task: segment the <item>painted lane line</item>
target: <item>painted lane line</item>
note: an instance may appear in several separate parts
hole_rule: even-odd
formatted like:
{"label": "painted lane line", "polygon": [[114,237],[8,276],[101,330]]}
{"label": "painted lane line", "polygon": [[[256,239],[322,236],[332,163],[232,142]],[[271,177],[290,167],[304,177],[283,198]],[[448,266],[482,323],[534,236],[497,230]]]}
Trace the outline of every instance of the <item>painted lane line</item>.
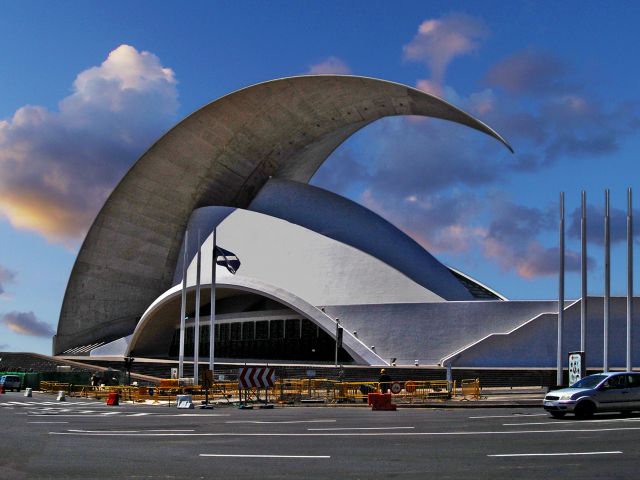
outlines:
{"label": "painted lane line", "polygon": [[[68,432],[83,433],[113,433],[117,434],[124,433],[135,433],[158,432],[194,432],[194,429],[161,429],[139,430],[87,430],[73,429],[69,429]],[[59,422],[62,423],[69,423],[67,422]]]}
{"label": "painted lane line", "polygon": [[67,424],[70,422],[62,421],[36,421],[32,422],[27,422],[30,424]]}
{"label": "painted lane line", "polygon": [[312,423],[334,423],[338,420],[313,420],[291,421],[252,421],[244,420],[242,421],[227,421],[224,423],[231,424],[291,424]]}
{"label": "painted lane line", "polygon": [[527,457],[550,456],[569,456],[592,455],[599,455],[618,454],[622,454],[622,451],[602,451],[598,452],[578,452],[556,453],[535,453],[513,454],[500,454],[486,455],[489,457]]}
{"label": "painted lane line", "polygon": [[143,431],[137,430],[120,430],[104,431],[94,430],[96,431],[87,430],[73,429],[69,429],[68,432],[79,433],[106,433],[123,434],[140,433],[144,433]]}
{"label": "painted lane line", "polygon": [[178,417],[227,417],[231,415],[229,414],[157,414],[157,416]]}
{"label": "painted lane line", "polygon": [[[575,424],[598,423],[618,423],[631,422],[631,423],[640,421],[640,419],[617,418],[619,419],[605,419],[583,420],[562,420],[561,423],[564,424]],[[516,426],[539,425],[558,425],[558,420],[551,420],[547,422],[516,423],[507,423],[501,425],[505,426]]]}
{"label": "painted lane line", "polygon": [[416,428],[412,426],[398,426],[396,427],[347,427],[325,428],[308,428],[307,431],[337,431],[358,430],[388,430],[411,429]]}
{"label": "painted lane line", "polygon": [[180,429],[169,430],[169,429],[160,430],[162,429],[159,429],[155,430],[145,430],[148,432],[194,432],[196,431],[193,429],[189,430],[189,429],[180,430]]}
{"label": "painted lane line", "polygon": [[332,457],[327,455],[308,456],[300,455],[259,455],[237,454],[199,454],[199,456],[204,457],[221,457],[244,458],[280,458],[303,459],[329,459]]}
{"label": "painted lane line", "polygon": [[[430,432],[364,432],[361,433],[351,432],[320,433],[322,432],[304,433],[239,433],[235,432],[205,433],[138,433],[133,436],[199,436],[222,437],[289,437],[340,436],[375,436],[379,437],[386,436],[478,436],[501,435],[530,434],[571,433],[636,431],[640,430],[640,427],[625,427],[621,428],[568,429],[546,430],[479,431]],[[61,435],[112,436],[117,435],[128,436],[128,433],[115,433],[112,431],[81,431],[53,432],[49,432],[49,434],[56,435]]]}
{"label": "painted lane line", "polygon": [[467,418],[474,419],[479,419],[500,418],[526,417],[548,416],[549,415],[545,413],[541,413],[543,414],[520,414],[504,415],[482,416],[472,416]]}
{"label": "painted lane line", "polygon": [[44,414],[28,414],[29,417],[71,417],[76,418],[74,417],[80,418],[84,417],[99,418],[116,418],[110,415],[105,415],[104,413],[88,414],[67,414],[49,413]]}
{"label": "painted lane line", "polygon": [[[104,418],[115,418],[113,414],[122,414],[122,417],[141,416],[141,414],[127,414],[124,412],[97,412],[93,414],[65,413],[58,413],[53,412],[49,413],[43,413],[39,414],[33,413],[29,413],[28,416],[33,417],[40,417],[44,416],[49,417],[76,417],[81,418],[81,417]],[[201,417],[230,416],[227,414],[163,414],[147,413],[143,415],[158,417]]]}

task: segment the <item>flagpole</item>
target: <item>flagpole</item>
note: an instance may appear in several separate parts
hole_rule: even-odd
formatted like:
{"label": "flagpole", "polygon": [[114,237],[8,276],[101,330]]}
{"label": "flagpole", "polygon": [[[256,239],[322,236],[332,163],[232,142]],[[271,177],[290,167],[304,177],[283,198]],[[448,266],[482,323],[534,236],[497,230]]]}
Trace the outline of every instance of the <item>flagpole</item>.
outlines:
{"label": "flagpole", "polygon": [[565,280],[565,220],[564,197],[564,192],[560,192],[560,211],[559,234],[559,271],[558,312],[557,335],[557,373],[556,384],[559,386],[563,384],[563,346],[564,312]]}
{"label": "flagpole", "polygon": [[[581,193],[581,301],[580,330],[581,334],[580,339],[580,350],[584,353],[586,359],[587,335],[587,308],[588,304],[587,289],[587,271],[588,267],[587,262],[587,216],[586,193],[583,189]],[[586,365],[583,365],[581,375],[584,376],[586,371]]]}
{"label": "flagpole", "polygon": [[185,233],[182,273],[181,309],[179,343],[179,359],[178,378],[184,378],[184,361],[185,339],[186,304],[186,283],[187,261],[188,239],[188,229]]}
{"label": "flagpole", "polygon": [[216,229],[214,226],[212,241],[212,261],[211,266],[212,270],[211,275],[212,281],[211,279],[210,324],[210,339],[209,368],[211,371],[213,377],[214,365],[215,341],[215,315],[216,285],[216,262],[217,258],[216,249]]}
{"label": "flagpole", "polygon": [[632,331],[633,309],[633,222],[632,191],[630,186],[627,192],[627,252],[627,314],[626,337],[626,370],[631,372],[632,366]]}
{"label": "flagpole", "polygon": [[609,331],[610,309],[610,194],[609,189],[605,189],[605,196],[604,237],[604,304],[603,327],[603,371],[606,372],[609,370]]}
{"label": "flagpole", "polygon": [[193,365],[194,385],[198,385],[198,367],[199,355],[200,323],[200,296],[201,284],[200,286],[201,277],[200,273],[201,267],[201,259],[200,230],[198,230],[198,244],[196,275],[196,290],[195,313],[194,336],[194,346]]}

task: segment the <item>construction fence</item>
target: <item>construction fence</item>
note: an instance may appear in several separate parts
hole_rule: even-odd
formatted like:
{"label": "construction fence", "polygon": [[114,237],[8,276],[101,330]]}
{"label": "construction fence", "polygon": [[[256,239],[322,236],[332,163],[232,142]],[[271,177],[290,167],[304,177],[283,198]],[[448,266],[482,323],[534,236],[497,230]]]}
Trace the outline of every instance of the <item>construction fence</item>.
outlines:
{"label": "construction fence", "polygon": [[[198,385],[186,385],[181,380],[162,380],[159,386],[95,386],[81,385],[65,382],[40,381],[40,391],[55,394],[62,390],[69,396],[104,399],[111,393],[119,393],[121,401],[142,402],[175,405],[176,396],[182,394],[191,394],[194,402],[207,399],[215,403],[236,403],[243,397],[252,402],[273,402],[283,404],[292,404],[309,402],[333,404],[342,403],[366,403],[369,393],[380,392],[380,384],[376,382],[341,382],[328,379],[309,378],[305,379],[278,379],[273,387],[266,389],[262,388],[244,389],[241,393],[237,380],[215,381],[210,388],[206,389]],[[436,400],[445,400],[453,398],[471,400],[480,398],[481,392],[479,379],[468,379],[457,382],[442,380],[393,382],[386,384],[396,404],[410,404]]]}

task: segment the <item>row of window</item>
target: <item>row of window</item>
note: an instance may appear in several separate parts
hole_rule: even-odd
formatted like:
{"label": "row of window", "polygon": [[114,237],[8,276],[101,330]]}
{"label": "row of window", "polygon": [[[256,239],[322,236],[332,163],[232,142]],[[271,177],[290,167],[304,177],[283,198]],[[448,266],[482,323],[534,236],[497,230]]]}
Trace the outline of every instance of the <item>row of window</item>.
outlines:
{"label": "row of window", "polygon": [[[277,320],[271,320],[251,321],[227,323],[220,323],[215,325],[215,337],[216,341],[225,341],[281,339],[285,338],[292,339],[310,339],[319,337],[319,327],[312,322],[306,319],[289,319],[285,320],[279,319]],[[200,338],[209,338],[209,325],[200,326]],[[185,333],[187,341],[189,338],[193,343],[194,327],[188,327]]]}
{"label": "row of window", "polygon": [[[288,319],[282,320],[238,322],[217,324],[215,335],[215,356],[219,358],[243,358],[277,360],[333,361],[335,353],[335,339],[310,321],[305,319]],[[200,326],[199,352],[203,356],[208,356],[209,348],[209,325]],[[185,353],[187,357],[193,355],[194,337],[195,328],[191,326],[185,330]],[[169,356],[177,358],[179,351],[179,329],[176,328],[169,349]],[[348,363],[353,361],[352,357],[341,347],[338,353],[340,363]]]}

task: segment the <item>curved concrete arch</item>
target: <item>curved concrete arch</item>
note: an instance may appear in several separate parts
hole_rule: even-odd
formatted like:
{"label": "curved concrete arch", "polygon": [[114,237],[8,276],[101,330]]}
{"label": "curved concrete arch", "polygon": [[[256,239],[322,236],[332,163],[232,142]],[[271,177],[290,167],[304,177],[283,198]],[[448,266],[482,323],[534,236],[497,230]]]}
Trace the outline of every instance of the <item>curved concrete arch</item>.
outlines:
{"label": "curved concrete arch", "polygon": [[[221,282],[216,283],[216,292],[227,289],[257,294],[278,302],[303,316],[316,324],[335,339],[336,321],[318,308],[287,291],[253,279],[226,276]],[[134,332],[127,351],[127,355],[144,356],[154,347],[153,342],[157,339],[165,339],[170,338],[176,326],[176,315],[172,313],[165,317],[164,325],[160,326],[156,324],[156,315],[169,301],[178,299],[181,295],[181,286],[177,285],[166,292],[151,305],[143,315]],[[389,364],[370,349],[350,332],[345,329],[343,333],[343,347],[358,364],[385,365]],[[200,286],[208,290],[211,284]],[[196,287],[190,287],[188,291],[193,292]]]}
{"label": "curved concrete arch", "polygon": [[483,123],[441,99],[407,86],[376,79],[352,76],[321,75],[286,78],[262,83],[233,92],[191,114],[163,136],[135,163],[110,195],[88,232],[72,270],[65,294],[53,347],[54,354],[95,339],[107,341],[127,335],[133,331],[142,311],[160,294],[170,287],[182,237],[190,214],[195,208],[208,205],[246,207],[270,176],[307,182],[330,153],[357,130],[380,118],[396,115],[417,115],[438,118],[466,125],[492,136],[511,148],[496,132]]}

